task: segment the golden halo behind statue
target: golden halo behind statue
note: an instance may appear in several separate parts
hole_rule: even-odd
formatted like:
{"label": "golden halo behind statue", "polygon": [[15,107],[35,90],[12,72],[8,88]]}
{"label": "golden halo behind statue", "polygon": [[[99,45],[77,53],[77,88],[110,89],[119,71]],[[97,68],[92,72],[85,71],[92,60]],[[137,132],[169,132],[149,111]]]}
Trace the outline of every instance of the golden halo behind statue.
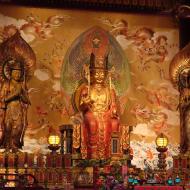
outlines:
{"label": "golden halo behind statue", "polygon": [[16,32],[13,36],[8,39],[1,44],[0,45],[0,79],[3,80],[9,80],[10,76],[9,68],[10,64],[10,62],[14,61],[16,64],[20,64],[21,67],[22,77],[24,74],[25,80],[28,80],[33,74],[36,63],[36,58],[35,54],[32,49],[26,41],[21,37],[19,32]]}
{"label": "golden halo behind statue", "polygon": [[25,76],[23,63],[17,62],[17,61],[13,59],[8,59],[10,60],[7,60],[3,63],[2,68],[2,75],[4,79],[9,80],[11,79],[11,69],[16,66],[16,63],[18,68],[16,69],[21,71],[20,81],[23,81]]}
{"label": "golden halo behind statue", "polygon": [[175,88],[178,88],[178,83],[180,79],[180,74],[186,69],[190,69],[190,43],[186,46],[180,51],[176,54],[170,64],[169,72],[171,80]]}

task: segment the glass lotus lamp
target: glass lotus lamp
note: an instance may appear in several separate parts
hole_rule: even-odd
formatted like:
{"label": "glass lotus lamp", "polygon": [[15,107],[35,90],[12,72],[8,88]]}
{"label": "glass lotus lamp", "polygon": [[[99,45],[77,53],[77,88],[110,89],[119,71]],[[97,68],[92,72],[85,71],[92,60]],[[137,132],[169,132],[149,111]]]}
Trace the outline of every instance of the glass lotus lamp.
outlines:
{"label": "glass lotus lamp", "polygon": [[181,182],[181,178],[177,175],[175,179],[175,184],[180,184]]}
{"label": "glass lotus lamp", "polygon": [[157,148],[156,148],[159,153],[158,156],[158,165],[157,165],[160,170],[165,170],[166,166],[167,166],[166,162],[165,158],[166,160],[166,156],[165,152],[167,151],[168,140],[167,136],[162,133],[158,135],[156,139],[156,142]]}
{"label": "glass lotus lamp", "polygon": [[167,183],[169,186],[174,185],[174,181],[173,181],[172,177],[169,177],[167,181]]}
{"label": "glass lotus lamp", "polygon": [[54,155],[56,152],[60,147],[60,137],[58,135],[54,134],[50,134],[50,136],[48,138],[48,143],[49,145],[48,147],[52,152]]}
{"label": "glass lotus lamp", "polygon": [[156,141],[156,143],[157,147],[162,148],[166,148],[168,144],[168,140],[167,136],[162,133],[161,134],[157,136]]}

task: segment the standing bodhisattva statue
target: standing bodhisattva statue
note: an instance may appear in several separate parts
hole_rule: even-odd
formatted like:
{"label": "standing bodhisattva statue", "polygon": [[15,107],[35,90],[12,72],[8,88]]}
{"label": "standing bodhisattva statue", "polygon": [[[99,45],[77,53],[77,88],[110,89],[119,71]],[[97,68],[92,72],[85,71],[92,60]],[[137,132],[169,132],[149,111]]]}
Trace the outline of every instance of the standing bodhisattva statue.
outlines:
{"label": "standing bodhisattva statue", "polygon": [[0,102],[0,109],[2,115],[1,122],[1,126],[2,134],[0,142],[0,147],[7,151],[11,150],[15,152],[19,149],[21,149],[24,143],[24,137],[25,131],[27,127],[28,122],[27,121],[27,111],[29,104],[30,106],[30,101],[28,96],[27,85],[27,81],[29,74],[31,75],[32,68],[35,63],[35,57],[34,53],[28,44],[23,40],[18,32],[15,34],[0,45],[0,53],[1,75]]}

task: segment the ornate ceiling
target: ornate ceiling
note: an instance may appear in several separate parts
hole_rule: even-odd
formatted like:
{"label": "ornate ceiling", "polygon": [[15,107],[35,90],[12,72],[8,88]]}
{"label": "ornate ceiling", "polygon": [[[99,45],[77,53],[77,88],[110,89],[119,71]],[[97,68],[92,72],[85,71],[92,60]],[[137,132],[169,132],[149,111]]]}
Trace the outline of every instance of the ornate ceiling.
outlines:
{"label": "ornate ceiling", "polygon": [[126,11],[137,12],[156,13],[167,14],[171,14],[174,9],[179,5],[186,4],[188,4],[188,0],[0,0],[1,3],[13,4],[24,5],[35,6],[56,7],[60,8],[67,7],[77,8],[90,9],[100,9],[116,11]]}

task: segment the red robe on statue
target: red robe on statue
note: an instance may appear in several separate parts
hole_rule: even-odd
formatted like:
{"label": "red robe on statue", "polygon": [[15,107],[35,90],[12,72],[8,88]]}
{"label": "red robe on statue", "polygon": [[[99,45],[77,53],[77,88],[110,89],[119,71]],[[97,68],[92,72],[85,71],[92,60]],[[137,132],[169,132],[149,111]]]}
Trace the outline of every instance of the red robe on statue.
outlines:
{"label": "red robe on statue", "polygon": [[[106,159],[110,158],[111,148],[111,137],[113,132],[119,132],[119,119],[117,114],[116,99],[115,91],[107,87],[103,84],[95,84],[90,86],[90,92],[87,86],[83,86],[85,87],[81,90],[80,101],[80,110],[82,111],[84,119],[82,125],[83,137],[82,142],[83,140],[82,152],[86,151],[87,155],[87,159]],[[89,98],[86,102],[86,100],[89,96]]]}

